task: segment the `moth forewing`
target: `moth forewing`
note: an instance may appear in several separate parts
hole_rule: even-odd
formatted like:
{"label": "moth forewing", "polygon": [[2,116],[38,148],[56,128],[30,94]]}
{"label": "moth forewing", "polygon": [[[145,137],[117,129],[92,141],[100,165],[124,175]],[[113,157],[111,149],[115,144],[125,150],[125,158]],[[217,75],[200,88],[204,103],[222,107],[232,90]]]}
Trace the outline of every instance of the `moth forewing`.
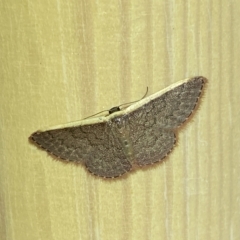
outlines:
{"label": "moth forewing", "polygon": [[141,100],[133,104],[124,110],[125,115],[126,114],[133,111],[134,110],[141,107],[146,104],[155,99],[172,90],[182,85],[183,84],[195,79],[200,78],[206,83],[207,79],[206,78],[201,76],[196,76],[198,77],[189,78],[182,80],[179,81],[165,88],[164,89],[157,92]]}

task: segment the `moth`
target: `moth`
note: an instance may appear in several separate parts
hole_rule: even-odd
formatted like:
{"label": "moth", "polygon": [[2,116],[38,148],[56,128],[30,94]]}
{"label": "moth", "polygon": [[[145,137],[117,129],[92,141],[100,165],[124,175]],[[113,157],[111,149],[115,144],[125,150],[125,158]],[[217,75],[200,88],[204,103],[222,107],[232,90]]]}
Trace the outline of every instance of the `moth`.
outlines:
{"label": "moth", "polygon": [[29,137],[30,141],[47,152],[51,155],[65,161],[85,164],[89,172],[100,177],[109,178],[116,178],[130,171],[133,167],[153,164],[163,160],[173,149],[176,143],[176,133],[179,127],[190,117],[197,105],[201,95],[207,79],[201,76],[197,76],[192,78],[183,80],[176,83],[125,108],[115,107],[109,110],[107,116],[95,117],[74,122],[35,132]]}

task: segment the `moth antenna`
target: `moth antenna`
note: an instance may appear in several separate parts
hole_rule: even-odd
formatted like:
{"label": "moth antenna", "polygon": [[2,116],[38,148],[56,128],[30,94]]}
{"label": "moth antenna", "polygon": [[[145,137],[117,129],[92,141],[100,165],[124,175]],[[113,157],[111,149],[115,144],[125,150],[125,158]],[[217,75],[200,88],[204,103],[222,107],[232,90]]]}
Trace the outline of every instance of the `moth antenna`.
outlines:
{"label": "moth antenna", "polygon": [[119,108],[125,105],[129,105],[137,102],[145,98],[148,92],[148,88],[147,86],[146,91],[143,97],[140,99],[130,102],[122,104],[118,106]]}
{"label": "moth antenna", "polygon": [[94,114],[82,119],[83,120],[93,117],[100,114],[104,112],[108,112],[108,110],[104,110],[99,112],[95,114]]}
{"label": "moth antenna", "polygon": [[93,117],[100,114],[104,112],[108,112],[110,114],[114,113],[112,112],[120,111],[120,107],[124,106],[125,105],[129,105],[139,101],[145,98],[148,92],[148,86],[144,95],[141,99],[126,103],[120,105],[116,107],[114,107],[108,110],[104,110],[97,113],[89,116],[85,118],[81,119],[83,120]]}

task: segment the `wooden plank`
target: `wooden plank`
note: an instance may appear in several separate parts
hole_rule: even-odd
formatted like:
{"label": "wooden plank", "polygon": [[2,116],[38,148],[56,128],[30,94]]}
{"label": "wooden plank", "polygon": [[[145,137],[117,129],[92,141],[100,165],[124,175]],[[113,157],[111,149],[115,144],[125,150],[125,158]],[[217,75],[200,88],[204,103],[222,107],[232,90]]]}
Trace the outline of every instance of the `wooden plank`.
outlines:
{"label": "wooden plank", "polygon": [[[0,44],[1,59],[0,70],[0,157],[1,161],[0,176],[0,234],[3,239],[51,239],[55,240],[72,239],[152,239],[240,239],[240,206],[238,200],[240,196],[239,176],[240,168],[240,130],[239,126],[240,118],[239,104],[240,100],[240,53],[239,42],[240,2],[223,0],[201,1],[149,1],[143,0],[123,1],[60,1],[20,2],[2,0],[0,20],[1,37]],[[90,175],[83,167],[52,160],[45,152],[40,151],[28,142],[28,136],[38,129],[80,119],[120,104],[142,98],[148,85],[150,94],[158,91],[179,80],[198,75],[202,75],[210,79],[199,109],[192,120],[180,132],[178,145],[164,163],[133,172],[126,177],[114,180],[104,180]]]}

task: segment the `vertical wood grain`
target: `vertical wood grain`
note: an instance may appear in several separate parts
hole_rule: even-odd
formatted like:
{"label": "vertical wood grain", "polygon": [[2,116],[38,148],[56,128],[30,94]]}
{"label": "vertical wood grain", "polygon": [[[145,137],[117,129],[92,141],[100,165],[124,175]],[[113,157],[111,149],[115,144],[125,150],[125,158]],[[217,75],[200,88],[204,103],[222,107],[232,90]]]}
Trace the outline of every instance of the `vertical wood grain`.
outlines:
{"label": "vertical wood grain", "polygon": [[[0,175],[0,235],[3,240],[50,239],[54,240],[73,239],[192,239],[240,239],[240,207],[239,203],[240,191],[239,181],[240,163],[240,112],[239,108],[240,98],[240,50],[239,46],[240,32],[240,2],[223,0],[183,1],[138,0],[100,1],[26,1],[0,0],[0,62],[0,158],[1,162]],[[92,176],[82,167],[55,161],[44,152],[29,144],[28,136],[37,129],[76,120],[123,103],[142,98],[147,86],[150,94],[158,91],[172,83],[197,75],[202,75],[210,79],[199,108],[194,117],[178,134],[178,143],[174,150],[164,162],[151,167],[133,172],[126,177],[114,180],[105,180]]]}

